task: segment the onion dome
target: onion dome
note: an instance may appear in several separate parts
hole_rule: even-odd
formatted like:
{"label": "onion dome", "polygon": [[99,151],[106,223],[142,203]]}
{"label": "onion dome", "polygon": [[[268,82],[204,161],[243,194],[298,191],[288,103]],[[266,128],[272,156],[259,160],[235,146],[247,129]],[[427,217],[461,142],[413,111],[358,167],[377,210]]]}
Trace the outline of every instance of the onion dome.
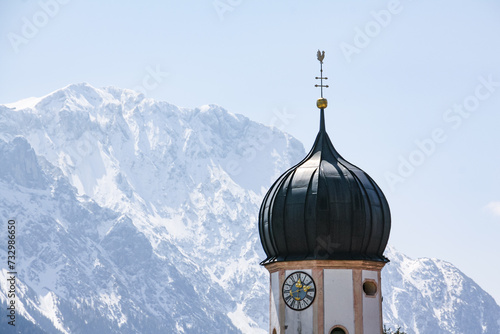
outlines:
{"label": "onion dome", "polygon": [[342,158],[332,144],[325,128],[324,110],[327,106],[327,101],[323,96],[323,80],[329,79],[323,76],[322,66],[325,54],[318,50],[317,57],[321,64],[321,76],[315,78],[321,80],[321,96],[316,105],[320,110],[320,129],[312,148],[305,158],[278,178],[267,193],[260,208],[259,217],[259,230],[261,242],[267,257],[261,264],[265,264],[276,261],[316,260],[364,260],[389,262],[383,255],[389,236],[391,223],[389,206],[384,194],[372,178],[362,170]]}
{"label": "onion dome", "polygon": [[364,171],[343,159],[333,146],[325,129],[324,109],[321,108],[320,129],[311,151],[303,160],[280,176],[267,193],[262,203],[259,214],[259,229],[261,242],[267,257],[261,264],[277,261],[308,260],[367,260],[388,262],[383,253],[388,241],[391,223],[389,206],[384,194],[372,178]]}

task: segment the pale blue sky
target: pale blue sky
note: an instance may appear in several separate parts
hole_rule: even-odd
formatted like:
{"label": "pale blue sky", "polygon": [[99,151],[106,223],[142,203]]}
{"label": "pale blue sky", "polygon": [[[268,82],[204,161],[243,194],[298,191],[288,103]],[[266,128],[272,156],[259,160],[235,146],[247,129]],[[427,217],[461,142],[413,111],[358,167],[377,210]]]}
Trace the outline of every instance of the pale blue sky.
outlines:
{"label": "pale blue sky", "polygon": [[[31,96],[41,96],[71,83],[86,82],[96,87],[111,85],[145,90],[148,96],[184,107],[193,107],[213,103],[262,123],[276,125],[300,139],[308,150],[317,132],[318,116],[315,101],[320,92],[314,87],[318,66],[315,54],[318,47],[326,51],[324,71],[330,87],[324,92],[330,103],[326,112],[327,128],[335,146],[345,158],[368,172],[384,190],[392,209],[393,227],[390,242],[411,257],[434,257],[450,261],[475,280],[500,302],[499,266],[500,244],[500,160],[499,156],[500,132],[500,1],[261,1],[251,0],[183,1],[145,1],[43,0],[38,1],[4,1],[0,6],[0,103],[7,103]],[[421,150],[415,141],[428,145]],[[287,114],[283,121],[276,116]]]}

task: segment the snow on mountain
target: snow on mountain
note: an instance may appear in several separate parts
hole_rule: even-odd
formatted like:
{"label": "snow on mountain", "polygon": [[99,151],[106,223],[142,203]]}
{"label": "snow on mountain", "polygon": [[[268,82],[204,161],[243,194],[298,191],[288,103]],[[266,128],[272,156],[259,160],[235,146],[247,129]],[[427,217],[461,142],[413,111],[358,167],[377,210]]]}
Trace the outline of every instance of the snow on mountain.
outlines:
{"label": "snow on mountain", "polygon": [[[97,89],[87,84],[73,84],[41,98],[32,98],[0,107],[0,158],[9,162],[0,166],[0,209],[3,219],[15,217],[18,222],[19,272],[19,320],[26,329],[25,333],[76,333],[89,331],[119,333],[267,333],[269,279],[267,271],[257,264],[265,257],[258,237],[257,214],[264,192],[279,175],[305,155],[303,146],[296,140],[279,130],[267,127],[213,105],[192,109],[179,108],[170,104],[149,99],[133,91],[110,87]],[[487,294],[452,266],[436,260],[411,260],[392,250],[388,255],[392,260],[383,271],[384,313],[387,324],[406,326],[410,333],[498,333],[499,308]],[[5,306],[6,269],[0,271],[0,303]],[[5,241],[6,231],[4,227],[0,232],[0,239]],[[470,309],[476,319],[466,322]],[[4,264],[7,256],[2,252],[0,259]]]}
{"label": "snow on mountain", "polygon": [[[58,168],[36,155],[24,138],[16,137],[10,143],[0,142],[0,156],[9,159],[8,167],[3,169],[0,196],[2,217],[16,217],[17,231],[18,312],[20,316],[38,326],[48,333],[109,332],[113,333],[190,332],[190,328],[205,328],[209,332],[233,333],[236,329],[225,314],[235,308],[235,304],[223,297],[225,292],[217,286],[206,285],[204,276],[198,265],[189,260],[172,244],[159,244],[156,251],[144,234],[137,229],[130,218],[113,210],[102,207],[86,196],[76,196],[76,190]],[[0,276],[2,305],[6,303],[7,269],[2,269]],[[37,176],[26,182],[22,180],[33,175]],[[199,290],[208,290],[210,294],[200,294]],[[2,263],[6,263],[6,256],[2,253]],[[2,232],[2,238],[6,241],[6,233]]]}
{"label": "snow on mountain", "polygon": [[434,333],[438,334],[459,333],[481,333],[496,334],[500,333],[500,308],[493,299],[472,280],[451,264],[442,260],[423,258],[414,260],[398,252],[394,248],[389,246],[386,251],[386,256],[391,260],[382,271],[382,278],[384,322],[394,329],[400,326],[409,334]]}
{"label": "snow on mountain", "polygon": [[[279,172],[302,157],[303,147],[298,141],[281,132],[250,121],[245,117],[231,114],[218,106],[206,106],[193,110],[182,109],[164,102],[156,102],[132,91],[113,88],[96,89],[86,84],[75,84],[49,94],[29,108],[25,102],[0,108],[0,135],[6,148],[1,155],[17,156],[16,164],[30,167],[20,170],[12,165],[6,171],[4,217],[16,217],[19,223],[30,227],[22,233],[33,249],[21,241],[19,247],[30,254],[21,255],[20,281],[27,286],[26,304],[32,305],[59,330],[72,332],[89,321],[75,315],[82,308],[96,319],[92,326],[119,332],[148,332],[147,328],[191,332],[237,332],[236,327],[249,332],[264,332],[268,315],[267,307],[262,307],[262,301],[267,304],[268,282],[267,272],[257,264],[264,257],[258,237],[256,217],[262,193]],[[36,258],[46,246],[51,257]],[[33,198],[33,207],[24,209],[26,198]],[[31,151],[29,163],[19,151]],[[27,310],[26,317],[42,321]],[[13,192],[19,194],[20,198],[8,200]],[[33,177],[36,184],[25,184]]]}

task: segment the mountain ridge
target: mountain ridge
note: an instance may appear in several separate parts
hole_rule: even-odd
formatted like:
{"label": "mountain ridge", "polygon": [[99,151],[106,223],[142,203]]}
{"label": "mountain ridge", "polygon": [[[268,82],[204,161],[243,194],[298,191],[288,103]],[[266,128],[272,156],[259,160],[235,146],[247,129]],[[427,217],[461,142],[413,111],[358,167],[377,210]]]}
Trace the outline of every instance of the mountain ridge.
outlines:
{"label": "mountain ridge", "polygon": [[[23,227],[19,236],[21,249],[19,279],[22,289],[20,302],[27,310],[20,313],[27,322],[50,333],[63,332],[80,332],[81,328],[126,333],[149,332],[159,330],[183,333],[220,332],[266,333],[268,320],[268,272],[258,264],[265,257],[258,237],[257,214],[263,195],[272,182],[285,170],[302,159],[305,154],[302,144],[282,131],[259,124],[214,105],[190,109],[151,99],[129,90],[112,87],[97,89],[84,82],[67,86],[41,98],[0,106],[0,155],[13,163],[0,167],[0,195],[3,217],[15,217]],[[470,332],[497,334],[499,330],[500,308],[477,286],[466,280],[461,273],[425,260],[412,260],[392,249],[388,249],[392,262],[383,270],[384,318],[392,327],[401,325],[410,333],[460,333],[460,325]],[[440,275],[450,271],[463,291],[475,291],[472,295],[454,294],[451,284],[440,285]],[[475,316],[481,321],[460,322],[460,315],[473,309],[482,311]],[[474,303],[467,308],[454,303],[459,297]],[[426,275],[431,267],[438,275]],[[7,297],[0,292],[1,304]],[[5,238],[5,229],[1,229],[0,237]],[[415,281],[407,272],[421,279]],[[452,304],[440,304],[440,299]]]}

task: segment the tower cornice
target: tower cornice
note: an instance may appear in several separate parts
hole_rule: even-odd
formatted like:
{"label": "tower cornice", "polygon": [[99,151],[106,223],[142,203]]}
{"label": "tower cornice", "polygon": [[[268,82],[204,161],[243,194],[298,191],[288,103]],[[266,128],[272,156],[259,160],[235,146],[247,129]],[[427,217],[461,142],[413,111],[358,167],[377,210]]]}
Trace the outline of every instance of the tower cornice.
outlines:
{"label": "tower cornice", "polygon": [[264,264],[264,266],[270,273],[278,271],[282,269],[291,270],[298,270],[306,268],[309,269],[352,269],[373,270],[380,271],[384,267],[386,263],[380,261],[358,260],[306,260],[302,261],[283,261]]}

